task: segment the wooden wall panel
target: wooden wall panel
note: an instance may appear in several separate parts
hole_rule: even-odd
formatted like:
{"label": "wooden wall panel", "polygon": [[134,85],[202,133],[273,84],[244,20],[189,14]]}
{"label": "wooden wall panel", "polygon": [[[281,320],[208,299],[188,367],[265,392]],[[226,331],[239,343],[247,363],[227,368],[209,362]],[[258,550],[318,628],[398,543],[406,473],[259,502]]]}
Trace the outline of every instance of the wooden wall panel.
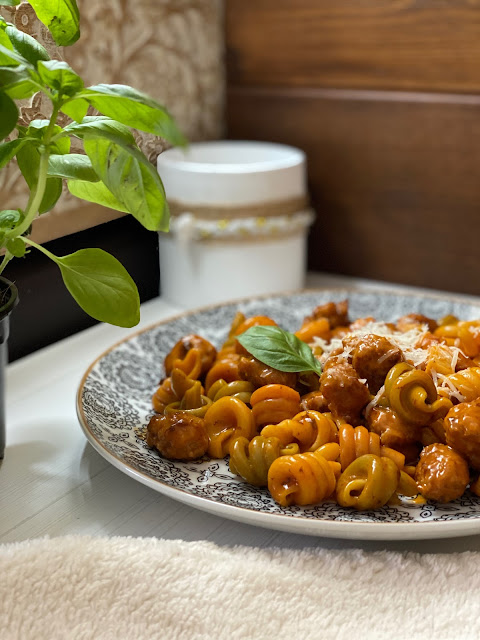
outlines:
{"label": "wooden wall panel", "polygon": [[480,169],[480,97],[428,94],[318,90],[285,90],[230,88],[227,118],[231,137],[276,141],[295,145],[305,150],[308,158],[310,188],[318,219],[310,234],[309,267],[315,269],[468,293],[480,294]]}
{"label": "wooden wall panel", "polygon": [[278,86],[419,90],[453,92],[475,92],[480,90],[480,2],[476,0],[256,0],[252,2],[241,0],[226,0],[227,58],[230,83],[235,85]]}

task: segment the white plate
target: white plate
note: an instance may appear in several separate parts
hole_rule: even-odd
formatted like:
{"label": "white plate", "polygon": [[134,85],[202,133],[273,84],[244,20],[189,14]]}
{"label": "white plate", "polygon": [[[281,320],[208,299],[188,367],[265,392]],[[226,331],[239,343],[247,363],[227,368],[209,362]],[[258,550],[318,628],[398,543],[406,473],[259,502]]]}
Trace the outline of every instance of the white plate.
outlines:
{"label": "white plate", "polygon": [[241,310],[247,315],[270,315],[285,329],[296,330],[303,319],[317,304],[349,298],[351,319],[372,315],[378,320],[390,321],[411,312],[418,312],[437,319],[451,312],[462,319],[480,318],[480,304],[465,299],[436,295],[400,294],[367,290],[326,289],[230,303],[190,312],[148,328],[115,345],[102,355],[90,366],[80,384],[77,399],[77,410],[80,423],[88,440],[105,459],[136,480],[172,498],[217,515],[254,525],[302,534],[359,539],[420,539],[459,536],[480,533],[480,499],[467,492],[460,500],[447,504],[403,505],[358,513],[329,502],[309,507],[279,507],[265,490],[250,486],[229,472],[226,460],[206,460],[191,462],[174,462],[163,459],[137,436],[137,428],[146,426],[152,413],[151,397],[163,375],[163,359],[178,339],[189,333],[199,334],[219,346],[226,336],[235,311]]}

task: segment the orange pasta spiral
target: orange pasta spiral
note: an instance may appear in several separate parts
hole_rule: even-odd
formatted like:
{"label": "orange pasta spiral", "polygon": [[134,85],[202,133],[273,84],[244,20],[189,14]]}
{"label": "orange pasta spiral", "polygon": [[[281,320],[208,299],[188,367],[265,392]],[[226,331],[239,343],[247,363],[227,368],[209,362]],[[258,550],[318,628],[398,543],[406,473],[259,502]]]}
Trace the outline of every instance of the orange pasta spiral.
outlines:
{"label": "orange pasta spiral", "polygon": [[223,353],[223,354],[235,352],[236,336],[236,332],[239,327],[245,320],[245,316],[242,312],[238,311],[235,315],[231,324],[227,338],[223,344],[219,353]]}
{"label": "orange pasta spiral", "polygon": [[314,504],[331,496],[335,489],[336,477],[340,471],[339,463],[328,460],[319,451],[287,456],[281,456],[272,463],[268,473],[268,488],[274,500],[283,506],[289,506],[294,504],[303,505]]}
{"label": "orange pasta spiral", "polygon": [[228,454],[230,442],[235,438],[242,437],[250,439],[255,435],[255,424],[251,409],[247,405],[237,398],[230,396],[226,396],[221,398],[210,406],[204,416],[205,424],[209,438],[208,454],[213,458],[222,458]]}
{"label": "orange pasta spiral", "polygon": [[292,418],[284,420],[277,424],[266,425],[261,431],[261,435],[267,437],[273,436],[278,438],[283,446],[293,443],[299,444],[300,452],[314,451],[326,443],[336,441],[337,433],[337,428],[335,423],[329,413],[322,413],[312,410],[308,410],[299,413]]}
{"label": "orange pasta spiral", "polygon": [[[466,402],[469,402],[475,400],[480,397],[480,367],[470,367],[470,368],[459,371],[448,376],[446,380],[460,392]],[[445,390],[448,394],[448,389]]]}
{"label": "orange pasta spiral", "polygon": [[299,393],[290,387],[280,384],[271,384],[258,388],[252,395],[250,401],[256,426],[259,428],[269,424],[277,424],[283,420],[291,418],[300,412],[300,397]]}
{"label": "orange pasta spiral", "polygon": [[239,364],[241,356],[235,353],[225,352],[221,351],[213,365],[208,372],[205,379],[205,388],[207,393],[212,385],[217,381],[221,379],[228,383],[240,380],[239,368]]}
{"label": "orange pasta spiral", "polygon": [[180,339],[174,346],[165,359],[164,363],[166,375],[169,376],[174,368],[179,368],[192,378],[197,379],[209,369],[216,357],[217,352],[214,346],[207,340],[195,334],[190,334]]}
{"label": "orange pasta spiral", "polygon": [[337,483],[336,492],[337,502],[343,507],[353,507],[358,510],[368,510],[382,507],[390,500],[397,488],[400,477],[400,472],[397,466],[391,459],[371,454],[366,454],[353,461],[342,473]]}
{"label": "orange pasta spiral", "polygon": [[305,322],[300,329],[295,332],[295,335],[301,340],[307,343],[312,342],[315,337],[319,337],[325,340],[329,339],[331,335],[330,324],[327,318],[322,317],[318,319]]}
{"label": "orange pasta spiral", "polygon": [[369,432],[364,426],[359,426],[354,428],[348,424],[344,424],[339,427],[338,437],[340,448],[340,460],[342,471],[346,469],[354,460],[364,455],[371,454],[378,456],[384,456],[390,458],[401,471],[405,467],[405,456],[401,453],[391,448],[381,445],[380,437],[377,433]]}
{"label": "orange pasta spiral", "polygon": [[448,345],[458,347],[468,357],[472,358],[477,357],[480,353],[480,321],[455,321],[451,324],[443,324],[434,331],[434,335],[440,338]]}

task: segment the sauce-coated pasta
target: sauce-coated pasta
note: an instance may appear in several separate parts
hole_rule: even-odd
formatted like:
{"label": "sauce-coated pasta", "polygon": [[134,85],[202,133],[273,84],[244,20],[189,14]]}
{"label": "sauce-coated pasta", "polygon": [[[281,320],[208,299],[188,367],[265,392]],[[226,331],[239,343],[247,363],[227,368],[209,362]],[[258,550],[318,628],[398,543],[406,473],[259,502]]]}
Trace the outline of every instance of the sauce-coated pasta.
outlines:
{"label": "sauce-coated pasta", "polygon": [[238,340],[253,327],[278,328],[276,320],[265,316],[246,317],[240,312],[235,316],[226,342],[217,348],[199,335],[181,337],[165,359],[165,376],[152,398],[154,414],[147,429],[147,442],[167,458],[189,460],[207,455],[214,459],[230,456],[230,471],[255,486],[264,486],[281,506],[314,504],[324,500],[334,500],[346,508],[370,510],[403,500],[450,502],[469,490],[480,495],[480,321],[464,321],[452,316],[437,320],[413,313],[390,323],[377,322],[371,316],[350,321],[347,301],[317,306],[296,330],[294,339],[309,345],[323,372],[277,369],[256,359]]}

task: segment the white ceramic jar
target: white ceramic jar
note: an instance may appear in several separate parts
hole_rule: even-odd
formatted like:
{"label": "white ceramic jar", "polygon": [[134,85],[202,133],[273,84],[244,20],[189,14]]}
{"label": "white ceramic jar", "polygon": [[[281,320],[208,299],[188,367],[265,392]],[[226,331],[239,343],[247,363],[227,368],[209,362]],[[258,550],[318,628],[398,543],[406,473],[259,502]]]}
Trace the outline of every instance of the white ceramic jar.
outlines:
{"label": "white ceramic jar", "polygon": [[191,144],[186,151],[178,148],[168,150],[158,157],[157,167],[164,184],[172,215],[169,233],[160,233],[159,246],[161,293],[167,300],[185,308],[189,308],[236,298],[302,288],[306,269],[306,232],[313,219],[313,213],[307,204],[305,153],[298,149],[274,143],[239,141],[217,141]]}

